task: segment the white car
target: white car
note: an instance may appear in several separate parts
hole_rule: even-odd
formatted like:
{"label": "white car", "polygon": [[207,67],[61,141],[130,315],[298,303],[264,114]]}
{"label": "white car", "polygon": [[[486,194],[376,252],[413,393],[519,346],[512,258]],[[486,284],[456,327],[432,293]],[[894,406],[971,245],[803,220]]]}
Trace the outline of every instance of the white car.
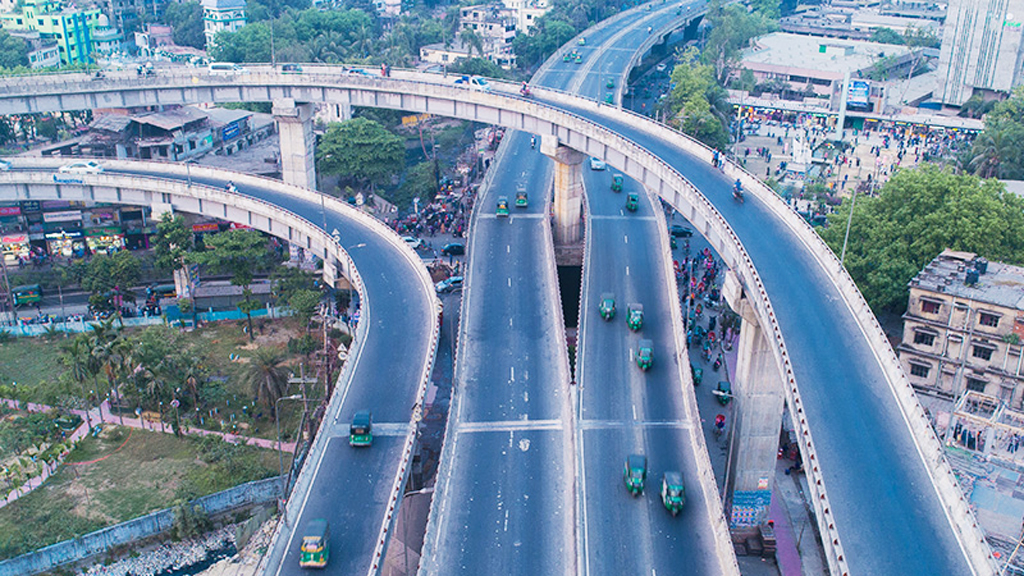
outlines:
{"label": "white car", "polygon": [[408,246],[414,250],[418,250],[424,246],[424,243],[422,239],[417,238],[410,236],[404,236],[402,239]]}
{"label": "white car", "polygon": [[11,162],[3,159],[0,159],[0,171],[6,171],[10,170],[12,166]]}
{"label": "white car", "polygon": [[463,76],[460,78],[455,80],[455,84],[460,85],[464,85],[480,91],[490,91],[491,88],[487,80],[479,76]]}
{"label": "white car", "polygon": [[80,161],[74,161],[59,168],[59,173],[92,173],[94,174],[103,172],[102,166],[98,163],[91,160],[84,160]]}
{"label": "white car", "polygon": [[590,169],[597,171],[602,171],[606,169],[606,165],[605,162],[597,158],[591,157],[590,160]]}

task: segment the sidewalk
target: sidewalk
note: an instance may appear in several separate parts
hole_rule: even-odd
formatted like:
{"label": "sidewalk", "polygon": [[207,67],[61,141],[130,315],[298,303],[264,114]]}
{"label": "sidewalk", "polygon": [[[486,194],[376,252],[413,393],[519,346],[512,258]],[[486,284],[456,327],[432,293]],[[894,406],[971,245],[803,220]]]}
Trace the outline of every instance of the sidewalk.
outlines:
{"label": "sidewalk", "polygon": [[[149,422],[148,427],[142,418],[130,418],[110,413],[109,400],[105,400],[101,405],[88,411],[78,410],[70,411],[82,418],[82,423],[65,439],[73,444],[88,435],[92,426],[103,423],[111,423],[156,432],[173,433],[171,426]],[[270,449],[279,449],[283,452],[295,452],[296,442],[278,442],[274,440],[248,437],[200,429],[182,429],[183,434],[199,436],[218,436],[229,443],[247,445]],[[29,479],[20,487],[8,493],[4,499],[0,501],[0,508],[31,492],[57,471],[58,467],[71,452],[67,451],[61,454],[57,461],[53,465],[42,462],[42,473]],[[47,412],[55,409],[50,406],[34,403],[24,403],[10,399],[0,399],[0,403],[12,409],[33,412]]]}

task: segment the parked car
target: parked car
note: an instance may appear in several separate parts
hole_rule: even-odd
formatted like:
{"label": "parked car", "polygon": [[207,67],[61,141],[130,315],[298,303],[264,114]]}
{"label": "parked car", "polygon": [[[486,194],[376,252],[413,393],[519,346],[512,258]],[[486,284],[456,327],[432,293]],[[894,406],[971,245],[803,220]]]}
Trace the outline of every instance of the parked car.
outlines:
{"label": "parked car", "polygon": [[414,250],[418,250],[424,246],[424,241],[418,238],[410,236],[405,236],[402,238],[406,245]]}
{"label": "parked car", "polygon": [[436,284],[435,289],[437,293],[441,294],[458,291],[462,289],[464,280],[462,276],[453,276]]}
{"label": "parked car", "polygon": [[282,72],[286,74],[301,74],[303,70],[301,65],[293,63],[289,63],[287,64],[283,64],[281,68]]}
{"label": "parked car", "polygon": [[443,246],[442,250],[442,254],[447,256],[450,255],[456,256],[460,256],[465,254],[465,245],[457,242],[452,242],[454,243],[449,243]]}
{"label": "parked car", "polygon": [[590,169],[597,171],[601,171],[606,169],[606,165],[605,162],[597,158],[591,157],[590,160]]}
{"label": "parked car", "polygon": [[74,161],[59,168],[59,173],[92,173],[94,174],[103,172],[103,169],[101,165],[95,161],[89,160],[81,160],[79,161]]}
{"label": "parked car", "polygon": [[693,230],[687,227],[677,224],[671,225],[669,230],[671,235],[675,237],[693,237]]}

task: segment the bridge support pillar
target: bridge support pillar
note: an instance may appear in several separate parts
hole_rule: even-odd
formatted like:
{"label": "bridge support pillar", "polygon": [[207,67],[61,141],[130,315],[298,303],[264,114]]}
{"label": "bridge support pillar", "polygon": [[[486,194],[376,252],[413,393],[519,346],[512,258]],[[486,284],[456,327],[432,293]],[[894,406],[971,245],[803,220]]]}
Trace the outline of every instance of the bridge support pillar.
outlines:
{"label": "bridge support pillar", "polygon": [[582,208],[584,192],[581,167],[586,155],[564,146],[559,145],[556,137],[543,137],[541,143],[541,152],[555,160],[554,181],[554,244],[559,245],[568,245],[578,243],[582,240]]}
{"label": "bridge support pillar", "polygon": [[730,472],[727,479],[727,515],[734,535],[752,531],[767,520],[776,470],[777,454],[784,402],[783,388],[775,362],[768,336],[760,326],[749,300],[743,297],[738,280],[732,272],[728,272],[723,291],[730,305],[742,318],[735,375],[732,389],[734,396],[733,430],[730,439]]}
{"label": "bridge support pillar", "polygon": [[285,183],[311,189],[316,189],[315,155],[315,143],[312,122],[315,106],[311,103],[298,103],[291,99],[274,100],[272,111],[277,121],[281,152],[282,179]]}

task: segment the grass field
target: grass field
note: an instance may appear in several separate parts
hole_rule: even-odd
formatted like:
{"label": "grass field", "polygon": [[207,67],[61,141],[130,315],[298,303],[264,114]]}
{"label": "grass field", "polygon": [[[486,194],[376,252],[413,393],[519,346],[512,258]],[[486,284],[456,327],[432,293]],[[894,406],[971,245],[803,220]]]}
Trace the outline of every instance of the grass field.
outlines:
{"label": "grass field", "polygon": [[60,364],[57,344],[48,342],[38,338],[11,338],[0,345],[0,384],[7,385],[17,383],[19,399],[45,403],[50,399],[53,389],[47,383],[52,382],[63,369]]}
{"label": "grass field", "polygon": [[174,505],[176,500],[184,495],[197,496],[215,492],[241,483],[277,474],[277,456],[273,451],[231,446],[219,441],[202,447],[196,439],[179,439],[172,435],[110,426],[99,438],[87,438],[69,457],[66,464],[40,488],[0,510],[0,558],[8,558],[19,554]]}

